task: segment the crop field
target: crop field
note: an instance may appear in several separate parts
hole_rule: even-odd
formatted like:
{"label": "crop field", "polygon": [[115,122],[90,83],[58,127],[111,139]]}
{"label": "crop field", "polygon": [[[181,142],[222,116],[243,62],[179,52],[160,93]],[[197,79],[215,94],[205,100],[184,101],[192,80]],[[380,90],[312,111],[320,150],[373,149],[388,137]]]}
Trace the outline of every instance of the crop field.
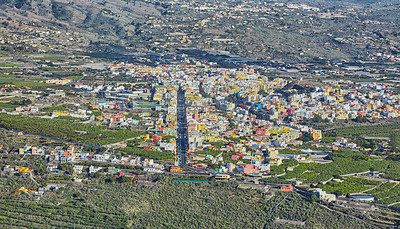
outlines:
{"label": "crop field", "polygon": [[[75,123],[71,121],[55,120],[31,117],[25,117],[14,115],[0,114],[0,127],[10,129],[14,129],[31,133],[63,139],[68,141],[79,142],[96,145],[100,145],[118,142],[130,138],[136,137],[141,135],[141,133],[128,130],[111,130],[106,128],[106,127]],[[76,131],[81,131],[85,133],[79,133]],[[46,126],[46,129],[41,127]]]}
{"label": "crop field", "polygon": [[[39,201],[32,201],[28,194],[22,194],[18,196],[4,195],[0,202],[0,226],[4,228],[46,228],[50,227],[67,228],[208,228],[282,228],[281,224],[274,219],[278,217],[295,223],[289,228],[312,228],[316,225],[320,228],[327,227],[333,223],[339,228],[370,228],[363,221],[330,211],[312,202],[306,200],[296,193],[279,193],[268,199],[263,198],[261,192],[254,190],[246,190],[238,189],[236,183],[220,183],[200,184],[173,182],[168,177],[156,176],[146,187],[140,183],[104,183],[103,179],[85,184],[68,184],[65,189],[57,191],[51,191]],[[299,226],[296,222],[301,222],[304,226]]]}
{"label": "crop field", "polygon": [[380,184],[382,182],[378,181],[374,181],[360,178],[346,177],[343,182],[331,181],[324,185],[317,186],[321,188],[325,191],[329,193],[334,193],[338,195],[347,194],[349,194],[361,192],[376,186]]}
{"label": "crop field", "polygon": [[[357,126],[345,127],[337,128],[335,131],[337,135],[338,136],[347,137],[360,136],[379,137],[390,137],[393,133],[396,137],[396,139],[400,139],[400,123],[397,121],[396,123],[388,124],[373,125],[365,126]],[[397,141],[397,147],[400,147],[400,141]]]}
{"label": "crop field", "polygon": [[89,208],[81,203],[77,202],[58,205],[42,203],[8,200],[2,200],[0,203],[0,226],[4,228],[19,228],[23,227],[28,228],[46,228],[50,227],[63,228],[124,228],[127,226],[127,218],[125,214],[117,212],[101,211]]}
{"label": "crop field", "polygon": [[375,198],[375,202],[377,203],[388,204],[393,204],[399,202],[400,202],[400,185],[395,183],[384,183],[379,187],[368,192],[368,194],[372,194]]}

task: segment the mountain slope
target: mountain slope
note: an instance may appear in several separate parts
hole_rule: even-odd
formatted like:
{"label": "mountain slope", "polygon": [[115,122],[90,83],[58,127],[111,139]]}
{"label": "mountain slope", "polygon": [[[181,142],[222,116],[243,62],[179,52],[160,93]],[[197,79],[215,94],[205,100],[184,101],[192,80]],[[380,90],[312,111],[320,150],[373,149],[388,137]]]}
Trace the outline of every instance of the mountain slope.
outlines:
{"label": "mountain slope", "polygon": [[91,0],[0,0],[0,6],[4,10],[0,11],[0,16],[11,17],[17,19],[50,25],[59,26],[76,30],[85,31],[96,35],[122,38],[134,33],[136,28],[136,24],[145,21],[147,16],[155,16],[159,15],[162,8],[151,4],[140,2],[133,2],[117,0],[89,1]]}

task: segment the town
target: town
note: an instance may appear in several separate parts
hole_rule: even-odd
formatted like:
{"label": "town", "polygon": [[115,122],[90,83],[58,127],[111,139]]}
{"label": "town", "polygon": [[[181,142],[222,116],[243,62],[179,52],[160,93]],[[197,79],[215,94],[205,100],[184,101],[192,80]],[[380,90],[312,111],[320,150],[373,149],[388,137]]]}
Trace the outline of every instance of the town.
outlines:
{"label": "town", "polygon": [[391,2],[367,5],[346,2],[340,6],[315,2],[293,2],[185,1],[139,1],[92,2],[90,13],[77,17],[87,7],[86,2],[52,3],[51,12],[54,24],[42,18],[49,13],[42,4],[27,7],[26,3],[0,3],[9,10],[0,15],[0,193],[0,226],[9,227],[41,228],[46,227],[168,228],[197,227],[234,228],[328,227],[334,223],[340,228],[397,228],[400,223],[400,161],[400,61],[398,33],[398,5]]}

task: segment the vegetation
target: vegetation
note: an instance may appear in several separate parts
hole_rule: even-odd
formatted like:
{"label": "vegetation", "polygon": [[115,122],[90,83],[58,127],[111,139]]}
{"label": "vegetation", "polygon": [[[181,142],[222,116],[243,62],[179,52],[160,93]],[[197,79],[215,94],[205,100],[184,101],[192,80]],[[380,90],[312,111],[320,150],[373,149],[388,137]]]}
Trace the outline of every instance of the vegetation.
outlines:
{"label": "vegetation", "polygon": [[217,148],[221,148],[221,147],[226,145],[226,143],[222,142],[212,142],[209,144]]}
{"label": "vegetation", "polygon": [[47,107],[42,109],[42,111],[46,111],[50,112],[57,111],[67,111],[68,109],[62,106],[56,106],[52,107]]}
{"label": "vegetation", "polygon": [[337,195],[348,194],[356,193],[364,191],[371,188],[372,187],[380,184],[382,182],[364,179],[360,178],[348,177],[347,178],[343,178],[344,180],[343,182],[333,181],[331,181],[324,185],[322,184],[317,186],[329,193],[333,193]]}
{"label": "vegetation", "polygon": [[[243,190],[238,188],[236,183],[220,183],[198,184],[179,182],[172,182],[170,177],[155,175],[151,179],[150,186],[145,186],[131,182],[129,178],[126,182],[116,182],[117,179],[104,179],[104,177],[97,177],[87,183],[76,184],[68,183],[66,187],[58,190],[50,191],[38,201],[33,201],[31,194],[23,193],[19,195],[11,195],[15,190],[23,185],[31,190],[36,190],[37,186],[29,179],[21,177],[0,179],[3,194],[0,203],[0,226],[8,227],[45,228],[49,227],[66,228],[129,228],[245,228],[278,228],[282,226],[274,219],[278,218],[298,222],[304,222],[304,228],[312,228],[316,225],[327,227],[333,223],[339,228],[347,227],[352,228],[364,228],[369,227],[361,221],[342,214],[335,213],[306,200],[295,193],[278,193],[270,199],[264,199],[259,191],[251,190]],[[198,179],[203,180],[207,177],[193,176],[184,179]],[[63,180],[65,176],[56,176],[51,179]],[[296,224],[292,224],[291,228],[296,228]]]}
{"label": "vegetation", "polygon": [[[381,171],[387,173],[384,177],[390,179],[398,179],[400,176],[398,172],[400,171],[400,162],[377,160],[369,160],[369,157],[359,152],[344,150],[339,150],[332,153],[333,162],[328,164],[306,163],[300,163],[299,166],[295,167],[293,171],[289,171],[281,178],[290,179],[297,178],[306,179],[307,182],[312,183],[316,183],[327,180],[335,176],[368,171],[372,168],[376,171]],[[281,164],[280,172],[283,172],[283,167]]]}
{"label": "vegetation", "polygon": [[[53,137],[73,142],[85,143],[95,145],[101,145],[121,141],[125,139],[140,136],[142,133],[126,130],[111,130],[104,127],[85,124],[75,123],[70,121],[46,119],[40,118],[16,116],[16,115],[0,114],[0,127],[22,131],[25,131],[30,133]],[[47,128],[42,128],[44,126]]]}
{"label": "vegetation", "polygon": [[15,87],[19,88],[20,87],[27,87],[34,88],[43,87],[54,86],[54,84],[43,83],[39,82],[16,82],[18,83],[14,83]]}
{"label": "vegetation", "polygon": [[395,203],[400,202],[400,188],[399,184],[395,183],[389,183],[389,182],[383,184],[377,188],[369,191],[368,190],[368,194],[372,194],[375,198],[374,202],[378,203],[387,204],[391,204]]}
{"label": "vegetation", "polygon": [[274,177],[271,177],[267,178],[263,178],[259,180],[266,183],[284,184],[291,184],[291,182],[281,178],[277,177],[278,178]]}
{"label": "vegetation", "polygon": [[19,106],[17,105],[16,105],[8,103],[4,103],[0,102],[0,109],[7,109],[5,108],[14,109]]}
{"label": "vegetation", "polygon": [[397,120],[396,123],[389,124],[371,125],[356,126],[346,127],[337,128],[335,131],[338,136],[348,137],[363,136],[389,137],[390,137],[391,141],[390,143],[392,152],[396,150],[396,148],[400,147],[400,141],[397,139],[400,139],[400,138],[399,124]]}
{"label": "vegetation", "polygon": [[376,136],[385,136],[393,131],[399,128],[399,124],[397,123],[393,123],[395,124],[375,125],[369,125],[345,127],[338,128],[335,130],[337,135],[340,136],[346,137],[359,135],[360,136],[367,136],[371,135]]}
{"label": "vegetation", "polygon": [[33,228],[46,228],[50,226],[60,228],[79,228],[96,227],[119,228],[126,228],[128,221],[126,216],[124,213],[116,212],[111,212],[101,209],[95,209],[91,208],[84,203],[79,201],[75,201],[68,203],[64,203],[60,205],[41,203],[10,200],[2,200],[0,203],[0,225],[7,227],[11,226]]}
{"label": "vegetation", "polygon": [[159,160],[173,159],[174,158],[174,154],[168,151],[162,151],[164,152],[149,150],[143,149],[135,147],[126,147],[120,149],[127,155],[133,155],[142,156],[148,158]]}
{"label": "vegetation", "polygon": [[299,164],[297,161],[293,160],[287,160],[285,159],[281,165],[277,166],[271,166],[270,175],[277,175],[285,173],[287,168],[295,166]]}
{"label": "vegetation", "polygon": [[211,155],[215,157],[216,156],[222,153],[222,151],[210,149],[209,150],[197,151],[196,152],[196,153],[206,155]]}
{"label": "vegetation", "polygon": [[[130,226],[134,228],[243,228],[268,228],[282,226],[274,222],[276,218],[305,222],[304,228],[311,228],[319,224],[322,228],[333,224],[340,228],[362,228],[369,227],[361,221],[347,216],[333,212],[303,199],[298,194],[292,193],[278,194],[271,199],[267,200],[262,199],[260,193],[254,190],[242,190],[237,188],[235,183],[224,183],[198,184],[178,182],[171,182],[170,178],[158,176],[155,180],[155,187],[148,188],[130,183],[108,185],[104,184],[93,186],[98,190],[92,193],[82,192],[81,198],[90,203],[92,208],[97,210],[102,209],[107,212],[125,212],[129,219]],[[67,195],[73,192],[68,190]],[[290,225],[293,229],[296,225]]]}
{"label": "vegetation", "polygon": [[0,63],[0,67],[18,67],[18,65],[16,64],[2,63]]}

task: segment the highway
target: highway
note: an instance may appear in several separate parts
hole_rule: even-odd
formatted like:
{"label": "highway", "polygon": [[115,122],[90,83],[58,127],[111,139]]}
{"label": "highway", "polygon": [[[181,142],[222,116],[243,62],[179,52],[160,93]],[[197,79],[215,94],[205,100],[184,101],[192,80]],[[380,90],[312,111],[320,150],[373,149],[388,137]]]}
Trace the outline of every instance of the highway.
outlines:
{"label": "highway", "polygon": [[180,87],[179,86],[178,95],[177,118],[178,130],[177,128],[178,138],[177,146],[178,152],[178,164],[179,166],[183,166],[187,164],[187,150],[188,146],[187,125],[186,115],[185,96],[185,91]]}

